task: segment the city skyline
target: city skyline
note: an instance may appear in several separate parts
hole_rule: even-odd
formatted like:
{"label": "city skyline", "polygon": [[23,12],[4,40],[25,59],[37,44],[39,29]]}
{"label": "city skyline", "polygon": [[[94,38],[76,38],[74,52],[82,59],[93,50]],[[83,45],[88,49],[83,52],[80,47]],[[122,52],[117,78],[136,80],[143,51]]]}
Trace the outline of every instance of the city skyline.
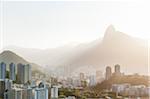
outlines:
{"label": "city skyline", "polygon": [[[17,65],[17,68],[21,71],[17,71],[16,75],[13,75],[7,76],[6,70],[6,64],[2,61],[0,64],[1,69],[6,72],[1,72],[0,71],[0,75],[3,75],[4,77],[0,79],[0,99],[30,99],[42,99],[40,98],[47,99],[55,99],[63,97],[63,98],[66,97],[66,99],[78,99],[78,97],[87,97],[87,99],[93,98],[104,97],[101,99],[105,99],[104,96],[109,97],[114,97],[114,99],[116,99],[116,97],[123,97],[129,99],[131,98],[129,97],[137,97],[140,99],[148,99],[149,97],[149,93],[150,89],[148,80],[149,76],[136,74],[128,75],[120,71],[122,67],[118,64],[115,65],[113,69],[115,70],[112,73],[111,70],[112,68],[108,66],[104,67],[106,68],[105,74],[106,74],[104,78],[103,77],[99,71],[94,73],[97,75],[86,75],[83,73],[78,74],[78,77],[63,77],[63,78],[55,76],[43,76],[46,74],[41,74],[41,72],[31,73],[27,71],[31,71],[31,68],[29,64],[25,65],[20,63],[16,64],[12,63],[8,66],[13,66]],[[21,78],[21,79],[12,80],[11,78],[16,76],[17,77],[23,76]],[[9,68],[11,69],[7,72],[11,72],[13,68]],[[69,91],[71,93],[68,93],[68,89]],[[19,82],[17,81],[21,81],[21,83]],[[78,92],[78,94],[75,93]],[[30,68],[27,67],[29,66]],[[28,68],[23,68],[26,67]],[[105,93],[100,93],[103,92]],[[107,93],[109,94],[104,94]]]}

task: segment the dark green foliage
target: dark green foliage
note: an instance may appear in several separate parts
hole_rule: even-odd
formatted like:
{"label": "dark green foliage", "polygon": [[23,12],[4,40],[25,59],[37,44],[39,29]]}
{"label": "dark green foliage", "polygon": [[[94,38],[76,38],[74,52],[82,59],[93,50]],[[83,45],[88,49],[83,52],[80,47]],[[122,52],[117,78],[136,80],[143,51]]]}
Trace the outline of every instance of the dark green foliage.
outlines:
{"label": "dark green foliage", "polygon": [[9,71],[6,71],[6,78],[10,79],[9,78]]}
{"label": "dark green foliage", "polygon": [[107,89],[109,90],[111,88],[112,84],[119,84],[128,83],[132,85],[143,85],[148,86],[148,77],[147,76],[133,75],[128,75],[126,76],[122,76],[118,77],[112,76],[109,80],[105,80],[99,84],[98,84],[95,86],[90,88],[90,90],[94,91],[95,92],[99,92],[104,90]]}

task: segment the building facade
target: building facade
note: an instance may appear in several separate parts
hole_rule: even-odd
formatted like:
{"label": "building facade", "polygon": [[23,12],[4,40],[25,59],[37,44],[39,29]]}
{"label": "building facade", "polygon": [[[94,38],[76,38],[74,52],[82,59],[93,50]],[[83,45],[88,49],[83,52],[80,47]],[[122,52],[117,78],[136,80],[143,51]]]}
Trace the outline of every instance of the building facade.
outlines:
{"label": "building facade", "polygon": [[29,64],[25,65],[20,63],[17,65],[17,83],[22,84],[23,84],[27,83],[31,81],[31,66]]}
{"label": "building facade", "polygon": [[14,63],[10,63],[9,68],[9,79],[13,80],[14,82],[16,79],[16,75],[15,64]]}
{"label": "building facade", "polygon": [[6,64],[3,62],[1,62],[0,65],[0,79],[5,79],[6,75]]}
{"label": "building facade", "polygon": [[107,66],[106,69],[105,80],[108,80],[112,75],[112,71],[110,66]]}
{"label": "building facade", "polygon": [[48,89],[46,88],[39,88],[35,89],[34,99],[48,99]]}

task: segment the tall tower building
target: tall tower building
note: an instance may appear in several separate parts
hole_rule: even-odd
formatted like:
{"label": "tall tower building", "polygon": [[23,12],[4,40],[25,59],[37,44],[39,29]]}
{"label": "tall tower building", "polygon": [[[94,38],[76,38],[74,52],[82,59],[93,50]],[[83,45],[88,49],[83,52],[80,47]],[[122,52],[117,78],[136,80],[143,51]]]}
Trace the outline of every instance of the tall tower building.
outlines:
{"label": "tall tower building", "polygon": [[115,66],[115,74],[114,72],[115,76],[119,76],[121,74],[120,70],[120,66],[121,65],[117,64]]}
{"label": "tall tower building", "polygon": [[14,63],[10,63],[9,68],[10,73],[9,74],[9,79],[13,80],[14,82],[16,79],[16,75],[15,70],[16,72],[15,68],[15,64]]}
{"label": "tall tower building", "polygon": [[27,78],[26,81],[31,81],[32,77],[31,66],[32,65],[28,64],[25,66],[25,71],[27,71],[26,75],[24,76]]}
{"label": "tall tower building", "polygon": [[22,84],[24,84],[28,82],[29,81],[31,81],[31,66],[29,64],[25,65],[20,63],[17,65],[17,83]]}
{"label": "tall tower building", "polygon": [[115,66],[115,73],[120,73],[120,66],[121,65],[117,64]]}
{"label": "tall tower building", "polygon": [[3,62],[1,62],[0,65],[0,79],[5,79],[6,75],[6,64]]}
{"label": "tall tower building", "polygon": [[19,63],[18,65],[17,63],[17,83],[21,84],[23,82],[22,78],[23,80],[23,71],[22,73],[23,69],[23,64]]}
{"label": "tall tower building", "polygon": [[112,67],[108,66],[106,68],[106,74],[105,79],[107,80],[111,77],[112,73],[111,68]]}

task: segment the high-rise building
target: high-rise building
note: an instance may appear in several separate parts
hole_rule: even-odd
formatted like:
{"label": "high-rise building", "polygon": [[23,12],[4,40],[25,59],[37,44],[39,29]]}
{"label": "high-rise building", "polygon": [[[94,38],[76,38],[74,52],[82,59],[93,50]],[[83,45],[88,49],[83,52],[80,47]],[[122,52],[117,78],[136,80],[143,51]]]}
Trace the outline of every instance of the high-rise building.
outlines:
{"label": "high-rise building", "polygon": [[120,70],[120,66],[121,65],[117,64],[115,66],[115,73],[114,71],[115,76],[120,76],[121,74]]}
{"label": "high-rise building", "polygon": [[0,79],[0,98],[2,98],[3,99],[5,90],[5,80],[4,79]]}
{"label": "high-rise building", "polygon": [[96,76],[94,75],[90,75],[89,80],[89,86],[93,86],[96,85]]}
{"label": "high-rise building", "polygon": [[22,99],[33,99],[32,89],[30,88],[26,88],[28,89],[23,89],[22,92]]}
{"label": "high-rise building", "polygon": [[[26,89],[18,88],[12,88],[14,89],[7,90],[4,94],[4,99],[33,99],[32,89],[30,88],[24,88]],[[41,99],[42,99],[42,98],[41,97]]]}
{"label": "high-rise building", "polygon": [[120,66],[121,65],[117,64],[115,66],[115,73],[120,73]]}
{"label": "high-rise building", "polygon": [[11,89],[13,84],[12,80],[9,79],[5,79],[5,90],[10,90]]}
{"label": "high-rise building", "polygon": [[58,99],[58,86],[53,86],[51,89],[51,99]]}
{"label": "high-rise building", "polygon": [[16,80],[16,73],[15,70],[16,72],[15,68],[15,64],[14,63],[10,63],[9,68],[9,79],[10,79],[14,81]]}
{"label": "high-rise building", "polygon": [[26,75],[28,79],[27,80],[27,81],[31,81],[32,79],[32,74],[31,65],[29,64],[26,65],[27,74],[28,75]]}
{"label": "high-rise building", "polygon": [[23,78],[23,64],[19,63],[18,65],[17,63],[17,83],[21,83],[20,84],[24,81],[22,80]]}
{"label": "high-rise building", "polygon": [[107,66],[106,68],[106,72],[105,76],[106,74],[105,79],[108,80],[112,75],[111,67],[109,66]]}
{"label": "high-rise building", "polygon": [[22,91],[24,90],[17,88],[9,90],[6,92],[5,91],[4,98],[5,99],[23,99],[22,96]]}
{"label": "high-rise building", "polygon": [[24,84],[30,81],[31,81],[31,66],[29,64],[25,65],[20,63],[17,65],[17,83],[22,84]]}
{"label": "high-rise building", "polygon": [[46,88],[36,88],[35,90],[34,99],[48,99],[48,89]]}
{"label": "high-rise building", "polygon": [[5,79],[6,75],[6,64],[3,62],[1,62],[0,65],[0,79]]}

